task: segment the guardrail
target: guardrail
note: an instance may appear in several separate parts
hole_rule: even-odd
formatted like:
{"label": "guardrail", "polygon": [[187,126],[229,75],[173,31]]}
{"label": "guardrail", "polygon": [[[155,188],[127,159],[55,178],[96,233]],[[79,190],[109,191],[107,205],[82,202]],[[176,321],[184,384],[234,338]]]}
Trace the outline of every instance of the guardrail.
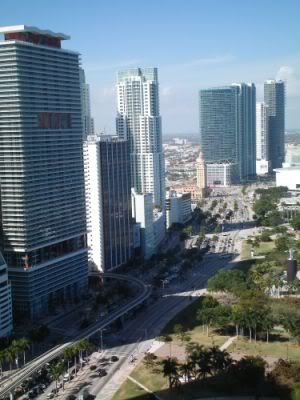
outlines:
{"label": "guardrail", "polygon": [[147,286],[144,282],[136,278],[114,273],[104,273],[99,275],[99,273],[90,273],[89,276],[99,276],[105,278],[109,278],[127,281],[134,283],[140,287],[141,291],[137,297],[117,310],[112,312],[109,316],[102,318],[104,319],[87,328],[73,339],[72,341],[57,346],[44,353],[30,362],[10,376],[6,382],[4,382],[4,386],[0,388],[0,396],[1,398],[8,395],[12,396],[12,391],[26,379],[48,362],[49,362],[58,357],[67,347],[76,343],[93,335],[127,313],[146,300],[151,294],[151,287]]}

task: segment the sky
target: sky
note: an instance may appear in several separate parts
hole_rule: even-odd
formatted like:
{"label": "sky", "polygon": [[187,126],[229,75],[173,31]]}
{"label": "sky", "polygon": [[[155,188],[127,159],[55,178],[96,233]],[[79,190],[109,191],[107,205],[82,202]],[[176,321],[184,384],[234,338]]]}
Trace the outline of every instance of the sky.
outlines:
{"label": "sky", "polygon": [[286,127],[292,130],[300,127],[300,0],[294,0],[136,0],[16,0],[1,2],[0,26],[23,24],[65,33],[71,35],[71,40],[63,42],[63,47],[80,52],[82,63],[91,92],[91,106],[97,132],[115,133],[116,99],[116,75],[118,70],[125,68],[154,66],[159,68],[160,98],[161,113],[164,133],[195,133],[199,131],[198,94],[199,89],[212,86],[226,85],[235,82],[255,82],[257,89],[257,101],[263,100],[263,82],[267,79],[282,79],[286,81]]}

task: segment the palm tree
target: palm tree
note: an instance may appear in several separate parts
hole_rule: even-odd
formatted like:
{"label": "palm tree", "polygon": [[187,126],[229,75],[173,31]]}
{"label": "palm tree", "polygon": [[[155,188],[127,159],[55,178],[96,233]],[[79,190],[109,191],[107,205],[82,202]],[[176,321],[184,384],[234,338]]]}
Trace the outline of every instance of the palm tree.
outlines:
{"label": "palm tree", "polygon": [[203,346],[198,344],[199,343],[192,343],[194,342],[190,343],[186,346],[186,351],[188,355],[188,362],[190,366],[190,370],[194,377],[195,378],[197,378],[198,373],[198,369],[197,367],[201,352],[205,349],[204,348]]}
{"label": "palm tree", "polygon": [[[64,357],[67,361],[67,365],[69,381],[70,381],[70,362],[72,359],[74,355],[74,347],[72,346],[70,346],[64,349]],[[75,363],[76,365],[76,360]]]}
{"label": "palm tree", "polygon": [[192,367],[191,363],[187,362],[185,363],[180,365],[180,372],[184,378],[185,379],[185,383],[188,382],[192,371]]}
{"label": "palm tree", "polygon": [[6,359],[6,354],[5,350],[1,350],[0,353],[0,377],[2,377],[3,373],[3,368],[2,366],[4,361],[5,363]]}
{"label": "palm tree", "polygon": [[13,341],[12,339],[12,342],[10,346],[11,350],[13,351],[15,356],[15,360],[17,368],[19,368],[19,352],[21,352],[21,350],[20,346],[19,341],[14,339]]}
{"label": "palm tree", "polygon": [[209,349],[211,361],[211,369],[214,374],[216,374],[221,371],[228,368],[231,364],[232,360],[228,352],[220,350],[219,346],[214,346]]}
{"label": "palm tree", "polygon": [[56,395],[57,393],[57,386],[58,380],[61,375],[64,371],[64,369],[65,367],[63,362],[59,361],[59,362],[52,366],[51,365],[50,372],[51,375],[55,381],[56,391]]}
{"label": "palm tree", "polygon": [[12,363],[14,362],[16,354],[16,349],[14,347],[10,346],[5,350],[5,358],[8,363],[9,361],[10,367],[10,373],[12,370]]}
{"label": "palm tree", "polygon": [[84,350],[86,353],[91,347],[91,345],[89,341],[85,339],[77,343],[77,348],[79,352],[79,355],[81,367],[82,369],[83,354]]}
{"label": "palm tree", "polygon": [[30,347],[30,343],[31,344],[30,340],[24,337],[18,340],[18,347],[22,352],[23,350],[23,363],[25,366],[26,362],[26,349],[27,351]]}
{"label": "palm tree", "polygon": [[178,362],[176,358],[172,358],[168,357],[167,359],[162,360],[161,364],[162,366],[163,372],[163,376],[168,378],[169,384],[169,388],[172,388],[173,386],[178,384]]}
{"label": "palm tree", "polygon": [[204,379],[205,379],[207,375],[211,373],[212,369],[211,364],[211,355],[209,350],[207,349],[202,349],[202,350],[199,354],[199,356],[197,362],[199,376]]}

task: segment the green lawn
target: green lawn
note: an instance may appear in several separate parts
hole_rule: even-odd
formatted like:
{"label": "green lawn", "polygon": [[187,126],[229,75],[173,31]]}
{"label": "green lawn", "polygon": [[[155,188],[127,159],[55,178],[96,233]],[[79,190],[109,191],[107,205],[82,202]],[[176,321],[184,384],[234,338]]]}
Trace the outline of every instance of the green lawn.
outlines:
{"label": "green lawn", "polygon": [[214,345],[220,346],[230,337],[228,336],[219,335],[214,329],[210,330],[209,336],[203,334],[202,325],[198,325],[197,318],[197,311],[200,309],[203,298],[199,298],[180,312],[167,324],[162,333],[163,335],[167,334],[172,336],[174,342],[179,344],[179,342],[174,334],[174,326],[177,324],[181,324],[183,327],[191,337],[191,341],[196,342],[203,345],[208,347]]}
{"label": "green lawn", "polygon": [[259,341],[250,343],[248,339],[239,339],[232,344],[227,350],[230,352],[240,352],[244,354],[251,355],[256,355],[267,356],[286,359],[287,357],[292,360],[296,361],[300,361],[300,346],[292,343],[288,343],[288,341],[276,341],[268,343],[264,341]]}
{"label": "green lawn", "polygon": [[259,247],[254,247],[250,244],[249,244],[245,241],[244,240],[242,244],[241,259],[244,260],[251,258],[251,256],[250,251],[252,247],[254,250],[254,255],[257,256],[265,255],[270,252],[275,248],[275,245],[273,241],[269,242],[260,242]]}
{"label": "green lawn", "polygon": [[122,384],[122,385],[118,391],[117,391],[113,397],[113,400],[124,400],[135,399],[140,396],[144,396],[143,400],[155,400],[154,396],[146,392],[141,388],[133,382],[128,379]]}

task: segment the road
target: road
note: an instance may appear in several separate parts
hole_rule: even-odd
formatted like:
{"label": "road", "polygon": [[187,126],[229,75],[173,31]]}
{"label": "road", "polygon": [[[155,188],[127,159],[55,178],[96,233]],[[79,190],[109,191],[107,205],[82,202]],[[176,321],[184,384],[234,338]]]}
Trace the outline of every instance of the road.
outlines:
{"label": "road", "polygon": [[49,362],[62,354],[65,348],[81,340],[86,339],[95,334],[100,330],[103,329],[138,305],[144,302],[151,295],[151,288],[138,279],[131,276],[109,273],[104,273],[101,277],[116,279],[124,281],[129,281],[130,283],[134,283],[139,287],[139,291],[137,297],[131,300],[126,304],[118,309],[118,310],[111,313],[100,321],[84,330],[70,341],[61,345],[56,346],[47,352],[36,358],[15,372],[3,381],[1,382],[0,395],[2,397],[11,394],[15,387],[19,386],[21,382],[30,376],[36,371],[42,367],[45,363]]}
{"label": "road", "polygon": [[[134,320],[127,323],[119,336],[127,344],[118,344],[109,348],[108,354],[112,354],[121,355],[119,361],[112,366],[106,377],[99,378],[91,381],[89,385],[89,392],[97,396],[97,400],[111,400],[114,394],[118,389],[130,373],[132,369],[129,365],[131,355],[140,356],[150,347],[154,339],[158,336],[165,325],[171,319],[180,311],[190,303],[190,296],[194,295],[196,298],[200,289],[206,287],[207,281],[218,270],[225,267],[232,267],[234,263],[229,263],[229,259],[220,258],[220,254],[213,253],[205,257],[203,262],[195,267],[188,280],[183,283],[173,287],[169,290],[165,290],[165,294],[160,300],[148,307],[146,311],[144,312]],[[240,238],[245,232],[236,229],[228,234],[228,239],[231,238],[239,253],[241,242]]]}

